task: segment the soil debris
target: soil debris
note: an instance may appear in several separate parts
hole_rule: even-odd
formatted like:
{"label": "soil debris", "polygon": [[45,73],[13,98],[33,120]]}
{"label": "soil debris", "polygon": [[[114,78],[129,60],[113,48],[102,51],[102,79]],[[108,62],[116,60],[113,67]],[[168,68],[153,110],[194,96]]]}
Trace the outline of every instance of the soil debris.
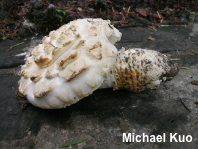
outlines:
{"label": "soil debris", "polygon": [[191,84],[196,85],[198,85],[198,80],[195,80],[191,81]]}
{"label": "soil debris", "polygon": [[107,19],[111,20],[116,27],[131,26],[135,26],[153,24],[164,24],[169,25],[182,24],[186,24],[192,21],[192,15],[193,13],[193,21],[196,20],[197,14],[196,16],[198,1],[194,1],[184,0],[180,1],[176,0],[163,0],[159,1],[149,0],[151,1],[145,0],[122,1],[112,0],[74,0],[70,1],[62,0],[33,0],[35,1],[27,0],[10,0],[9,5],[6,1],[2,1],[0,9],[1,10],[0,23],[0,40],[13,39],[14,37],[18,37],[18,39],[24,38],[31,35],[35,32],[40,32],[46,35],[52,30],[56,29],[72,20],[82,18],[98,18]]}

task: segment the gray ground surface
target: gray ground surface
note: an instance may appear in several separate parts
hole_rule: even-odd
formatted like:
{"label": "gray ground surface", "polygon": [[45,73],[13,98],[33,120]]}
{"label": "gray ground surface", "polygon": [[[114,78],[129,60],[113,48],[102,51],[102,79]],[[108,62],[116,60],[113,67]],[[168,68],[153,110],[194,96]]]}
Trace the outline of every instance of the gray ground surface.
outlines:
{"label": "gray ground surface", "polygon": [[[119,48],[123,46],[145,48],[157,50],[166,54],[177,61],[183,67],[188,67],[185,69],[181,69],[179,73],[173,80],[161,84],[157,90],[149,90],[136,94],[121,90],[119,91],[114,91],[111,89],[103,89],[95,91],[92,95],[83,99],[79,102],[65,109],[53,110],[45,110],[29,105],[24,110],[25,100],[21,98],[16,99],[15,95],[18,87],[17,81],[21,78],[18,74],[20,69],[20,65],[24,63],[24,56],[13,56],[26,51],[39,41],[29,39],[23,44],[10,50],[9,47],[23,41],[16,40],[12,41],[7,40],[0,43],[0,76],[1,80],[0,85],[0,148],[29,149],[27,148],[44,149],[57,149],[59,145],[76,141],[87,138],[84,142],[70,148],[78,148],[91,149],[95,148],[102,149],[126,149],[144,148],[153,149],[158,148],[187,149],[196,149],[198,145],[198,86],[190,83],[193,80],[198,80],[198,38],[196,25],[192,25],[187,27],[170,27],[158,28],[156,32],[146,28],[123,28],[119,29],[123,34],[122,40],[115,45]],[[129,133],[133,133],[140,135],[144,133],[148,135],[161,135],[166,132],[166,143],[150,143],[142,142],[122,143],[122,132]],[[177,133],[180,135],[190,135],[194,138],[192,142],[177,143],[169,141],[169,133]],[[150,36],[156,40],[148,40]]]}

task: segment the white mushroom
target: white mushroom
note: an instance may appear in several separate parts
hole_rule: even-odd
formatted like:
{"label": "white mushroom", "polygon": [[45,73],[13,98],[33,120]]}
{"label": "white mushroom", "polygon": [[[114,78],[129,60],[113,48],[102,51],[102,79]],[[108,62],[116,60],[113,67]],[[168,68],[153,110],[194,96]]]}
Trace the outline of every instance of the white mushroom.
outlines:
{"label": "white mushroom", "polygon": [[118,52],[114,44],[121,39],[121,33],[111,25],[109,20],[95,19],[79,19],[62,26],[58,30],[50,32],[49,36],[45,36],[40,44],[33,49],[30,56],[26,59],[26,64],[22,66],[21,71],[22,76],[19,82],[19,91],[26,96],[30,103],[41,108],[49,108],[53,109],[66,107],[93,93],[94,90],[105,87],[114,87],[114,89],[126,89],[130,91],[139,92],[147,88],[153,88],[157,85],[159,85],[162,79],[173,77],[178,71],[177,65],[171,63],[167,57],[155,51],[139,49],[130,49],[126,50],[123,48],[121,52]]}
{"label": "white mushroom", "polygon": [[62,26],[58,30],[50,32],[49,36],[44,37],[41,43],[32,50],[31,56],[27,58],[26,64],[22,66],[21,73],[22,77],[19,83],[19,90],[23,95],[27,96],[27,98],[32,104],[41,108],[62,108],[77,102],[82,98],[92,94],[92,92],[100,87],[103,82],[106,75],[111,71],[113,66],[115,63],[117,54],[117,50],[114,45],[121,37],[121,33],[111,25],[109,20],[105,21],[101,19],[79,19]]}

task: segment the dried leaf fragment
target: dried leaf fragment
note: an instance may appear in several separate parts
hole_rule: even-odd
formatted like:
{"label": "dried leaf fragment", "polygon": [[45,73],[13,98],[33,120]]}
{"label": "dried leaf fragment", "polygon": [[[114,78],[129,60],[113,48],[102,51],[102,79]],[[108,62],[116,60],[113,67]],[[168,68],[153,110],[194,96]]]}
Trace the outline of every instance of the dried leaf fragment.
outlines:
{"label": "dried leaf fragment", "polygon": [[149,40],[154,41],[155,41],[155,38],[154,38],[150,36],[151,37],[148,37]]}
{"label": "dried leaf fragment", "polygon": [[136,8],[136,12],[140,13],[141,15],[146,17],[147,16],[147,12],[143,9],[140,9]]}
{"label": "dried leaf fragment", "polygon": [[198,80],[195,80],[191,81],[191,84],[196,85],[198,85]]}

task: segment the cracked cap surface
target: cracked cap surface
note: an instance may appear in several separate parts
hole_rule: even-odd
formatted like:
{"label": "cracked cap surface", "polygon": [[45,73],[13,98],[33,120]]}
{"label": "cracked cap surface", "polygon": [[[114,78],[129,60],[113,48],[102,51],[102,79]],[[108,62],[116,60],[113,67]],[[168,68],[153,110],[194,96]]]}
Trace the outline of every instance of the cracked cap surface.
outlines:
{"label": "cracked cap surface", "polygon": [[102,84],[105,75],[109,73],[112,69],[112,67],[115,63],[117,54],[117,50],[114,45],[121,37],[121,33],[111,25],[109,20],[95,19],[78,19],[60,27],[60,28],[55,31],[51,31],[49,35],[44,37],[39,45],[35,47],[26,61],[25,65],[22,66],[21,71],[22,76],[19,82],[19,91],[34,105],[41,108],[50,108],[52,109],[65,107],[75,103],[84,97],[88,96]]}

